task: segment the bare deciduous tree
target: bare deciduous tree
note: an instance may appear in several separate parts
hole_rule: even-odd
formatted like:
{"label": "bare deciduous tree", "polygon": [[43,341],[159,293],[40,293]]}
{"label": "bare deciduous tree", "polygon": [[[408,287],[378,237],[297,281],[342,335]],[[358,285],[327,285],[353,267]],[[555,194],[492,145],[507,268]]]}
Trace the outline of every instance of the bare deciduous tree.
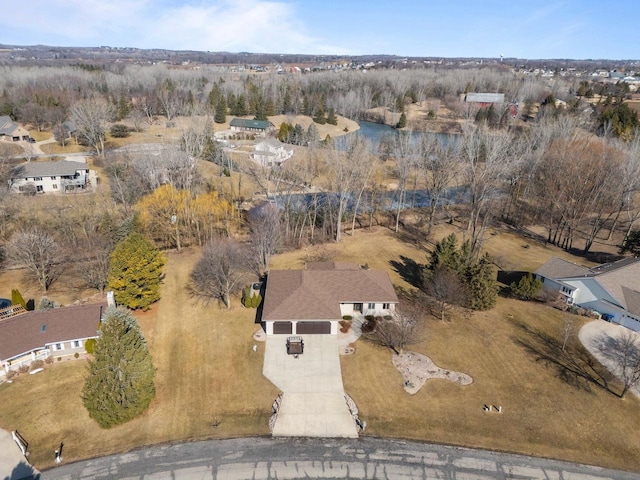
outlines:
{"label": "bare deciduous tree", "polygon": [[46,292],[50,286],[59,276],[61,272],[61,250],[58,244],[50,234],[37,227],[35,227],[30,230],[19,231],[13,235],[8,245],[8,249],[11,257],[19,264],[25,267],[30,274],[35,278],[44,290]]}
{"label": "bare deciduous tree", "polygon": [[104,101],[95,99],[87,99],[78,102],[72,106],[71,111],[72,119],[76,127],[78,135],[84,138],[95,150],[98,155],[103,155],[104,151],[105,133],[108,120],[110,117],[110,105]]}
{"label": "bare deciduous tree", "polygon": [[640,341],[637,333],[626,329],[616,339],[616,350],[614,358],[620,373],[623,384],[623,389],[620,395],[621,399],[632,388],[637,387],[640,383]]}
{"label": "bare deciduous tree", "polygon": [[432,271],[425,282],[424,288],[424,292],[436,302],[438,317],[444,322],[446,311],[453,306],[461,306],[468,303],[470,294],[467,286],[462,282],[457,274],[445,266],[441,266]]}
{"label": "bare deciduous tree", "polygon": [[248,219],[253,257],[252,262],[253,269],[258,276],[261,277],[268,271],[271,256],[277,252],[281,240],[280,221],[280,212],[277,206],[269,203],[264,204],[254,208],[248,212]]}
{"label": "bare deciduous tree", "polygon": [[190,277],[191,281],[189,287],[190,292],[195,296],[207,299],[215,298],[221,300],[227,309],[231,307],[230,296],[241,289],[246,275],[247,269],[245,259],[245,253],[237,242],[227,238],[221,238],[214,240],[204,247],[201,259],[197,263]]}
{"label": "bare deciduous tree", "polygon": [[418,343],[424,340],[426,332],[424,320],[419,316],[396,312],[390,319],[380,318],[368,321],[374,323],[371,331],[363,327],[363,334],[364,338],[377,344],[391,349],[397,354],[401,353],[405,346]]}

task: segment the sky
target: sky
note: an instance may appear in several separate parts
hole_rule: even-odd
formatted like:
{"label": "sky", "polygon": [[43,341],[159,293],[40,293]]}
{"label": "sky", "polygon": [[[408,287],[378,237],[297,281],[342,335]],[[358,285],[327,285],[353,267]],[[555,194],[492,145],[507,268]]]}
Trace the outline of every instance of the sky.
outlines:
{"label": "sky", "polygon": [[637,26],[638,3],[632,0],[368,0],[31,0],[2,10],[0,17],[0,43],[12,45],[37,45],[94,47],[101,46],[237,52],[357,55],[380,54],[423,57],[511,57],[527,59],[565,58],[580,59],[640,59],[640,45]]}

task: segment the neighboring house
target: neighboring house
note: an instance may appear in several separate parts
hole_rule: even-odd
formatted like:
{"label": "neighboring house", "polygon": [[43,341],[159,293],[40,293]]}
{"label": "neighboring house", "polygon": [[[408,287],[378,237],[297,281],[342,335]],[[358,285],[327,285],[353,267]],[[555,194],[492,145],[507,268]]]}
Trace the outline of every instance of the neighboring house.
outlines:
{"label": "neighboring house", "polygon": [[292,157],[294,152],[292,148],[281,142],[276,139],[268,139],[259,142],[255,145],[255,149],[252,158],[258,163],[265,167],[279,166],[284,162]]}
{"label": "neighboring house", "polygon": [[89,165],[85,163],[74,161],[57,161],[53,162],[29,162],[18,166],[11,170],[9,183],[10,189],[15,192],[34,193],[69,193],[84,190],[91,185]]}
{"label": "neighboring house", "polygon": [[238,131],[248,133],[261,134],[265,134],[266,132],[274,130],[274,125],[269,121],[253,120],[247,119],[233,118],[230,123],[230,129],[233,131]]}
{"label": "neighboring house", "polygon": [[473,93],[469,92],[471,93],[464,94],[463,101],[466,103],[473,103],[478,105],[483,108],[488,107],[494,104],[500,104],[504,103],[505,99],[505,95],[502,93]]}
{"label": "neighboring house", "polygon": [[640,258],[627,258],[614,262],[590,268],[582,266],[557,258],[552,258],[543,265],[535,272],[536,276],[542,280],[544,289],[551,292],[556,292],[568,303],[597,312],[605,318],[635,331],[640,331]]}
{"label": "neighboring house", "polygon": [[337,334],[340,320],[346,315],[353,316],[367,315],[384,316],[393,314],[398,303],[398,298],[387,273],[383,271],[361,269],[357,264],[332,262],[307,263],[305,270],[271,270],[267,276],[262,315],[262,320],[267,334]]}
{"label": "neighboring house", "polygon": [[15,315],[0,321],[0,376],[10,370],[16,370],[23,365],[28,365],[33,361],[46,358],[50,356],[62,357],[85,352],[85,343],[89,338],[98,338],[98,330],[103,311],[106,307],[106,303],[99,303],[32,311]]}
{"label": "neighboring house", "polygon": [[0,116],[0,141],[30,141],[30,136],[28,131],[15,122],[8,116]]}

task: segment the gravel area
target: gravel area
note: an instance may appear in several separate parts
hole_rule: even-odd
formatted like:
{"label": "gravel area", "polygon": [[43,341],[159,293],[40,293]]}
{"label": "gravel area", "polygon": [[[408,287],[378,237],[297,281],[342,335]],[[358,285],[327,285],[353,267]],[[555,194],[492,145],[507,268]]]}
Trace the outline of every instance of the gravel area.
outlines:
{"label": "gravel area", "polygon": [[394,367],[400,371],[403,376],[404,384],[404,389],[410,394],[415,394],[422,388],[427,380],[432,379],[445,379],[461,385],[469,385],[474,381],[469,375],[459,372],[444,369],[439,367],[427,356],[419,353],[411,352],[404,352],[399,355],[393,355],[392,362]]}

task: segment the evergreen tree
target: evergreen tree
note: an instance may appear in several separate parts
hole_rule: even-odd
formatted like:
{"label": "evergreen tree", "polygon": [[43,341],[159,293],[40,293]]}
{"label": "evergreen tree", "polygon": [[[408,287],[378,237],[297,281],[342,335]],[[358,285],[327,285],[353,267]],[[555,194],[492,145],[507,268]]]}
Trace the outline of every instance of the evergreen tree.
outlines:
{"label": "evergreen tree", "polygon": [[287,122],[283,122],[280,126],[280,128],[277,134],[277,139],[282,142],[286,143],[290,143],[290,138],[293,131],[293,126]]}
{"label": "evergreen tree", "polygon": [[136,417],[146,410],[155,395],[154,376],[155,372],[145,339],[135,319],[130,312],[122,308],[109,307],[106,311],[100,329],[100,336],[94,345],[94,358],[89,361],[88,375],[86,379],[82,394],[83,403],[89,414],[101,427],[107,428],[124,423]]}
{"label": "evergreen tree", "polygon": [[280,113],[286,114],[291,113],[293,110],[291,96],[288,90],[287,90],[284,96],[283,101],[283,105],[282,112]]}
{"label": "evergreen tree", "polygon": [[236,104],[236,108],[235,115],[240,116],[245,116],[249,114],[246,98],[245,96],[241,94],[237,97]]}
{"label": "evergreen tree", "polygon": [[277,115],[276,114],[276,107],[273,98],[271,98],[271,97],[266,100],[265,105],[265,111],[266,117],[273,116]]}
{"label": "evergreen tree", "polygon": [[313,121],[316,123],[321,124],[325,124],[326,122],[324,107],[320,106],[316,109],[315,115],[313,117]]}
{"label": "evergreen tree", "polygon": [[542,288],[542,282],[539,278],[535,278],[530,271],[528,274],[523,276],[518,282],[512,282],[510,285],[511,293],[516,297],[522,300],[530,300],[535,298]]}
{"label": "evergreen tree", "polygon": [[300,124],[296,124],[290,137],[290,143],[297,145],[304,145],[306,142],[306,138],[305,132],[303,128]]}
{"label": "evergreen tree", "polygon": [[226,122],[227,106],[226,101],[223,95],[220,95],[215,107],[214,122],[220,124]]}
{"label": "evergreen tree", "polygon": [[401,129],[401,128],[405,128],[407,124],[407,118],[405,113],[403,112],[400,117],[398,122],[397,123],[396,128]]}
{"label": "evergreen tree", "polygon": [[471,308],[474,310],[488,310],[494,307],[497,301],[498,289],[496,275],[490,259],[488,255],[484,255],[480,260],[467,268],[466,276],[471,295]]}
{"label": "evergreen tree", "polygon": [[630,253],[635,256],[640,256],[640,230],[632,230],[629,234],[623,241],[619,251],[620,254]]}
{"label": "evergreen tree", "polygon": [[255,107],[255,115],[254,120],[266,121],[267,119],[265,103],[261,96],[256,100]]}
{"label": "evergreen tree", "polygon": [[315,124],[316,123],[311,123],[308,128],[306,133],[306,137],[307,143],[312,143],[317,141],[319,137],[319,134],[318,129]]}
{"label": "evergreen tree", "polygon": [[146,311],[149,306],[160,298],[160,285],[162,278],[162,268],[165,262],[163,255],[158,251],[152,243],[139,233],[133,233],[115,247],[110,259],[108,282],[109,289],[113,291],[117,303],[132,309],[141,308]]}
{"label": "evergreen tree", "polygon": [[492,308],[495,304],[498,292],[496,276],[489,256],[485,255],[478,261],[474,261],[472,257],[470,243],[466,240],[459,249],[457,245],[457,238],[454,233],[437,243],[431,255],[428,266],[422,273],[422,284],[423,288],[427,286],[433,272],[443,267],[456,274],[460,280],[468,289],[470,297],[469,302],[459,302],[463,304],[468,303],[473,310],[484,310]]}
{"label": "evergreen tree", "polygon": [[326,122],[327,124],[336,125],[338,124],[338,120],[334,110],[333,108],[330,108],[327,115]]}

